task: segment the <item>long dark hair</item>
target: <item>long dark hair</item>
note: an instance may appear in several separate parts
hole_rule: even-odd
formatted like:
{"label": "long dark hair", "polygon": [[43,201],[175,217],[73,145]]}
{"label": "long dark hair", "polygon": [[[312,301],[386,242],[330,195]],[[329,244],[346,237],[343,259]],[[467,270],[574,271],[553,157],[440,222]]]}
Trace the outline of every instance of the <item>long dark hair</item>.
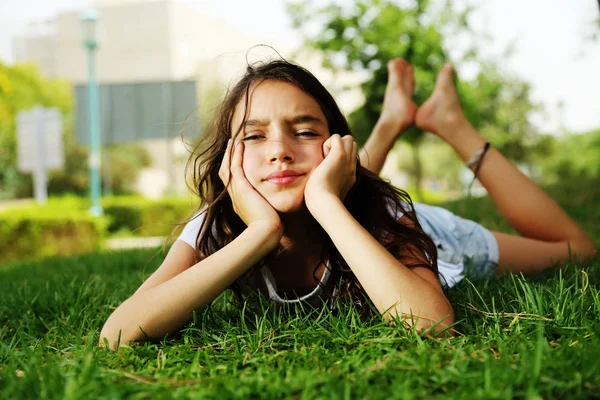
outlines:
{"label": "long dark hair", "polygon": [[[229,138],[238,134],[248,116],[248,105],[251,86],[266,80],[274,80],[292,83],[316,100],[326,118],[330,132],[343,136],[351,134],[348,123],[331,95],[319,81],[307,70],[284,59],[248,65],[246,72],[236,85],[227,92],[213,120],[189,160],[186,169],[193,169],[193,189],[200,198],[199,210],[204,216],[196,241],[199,259],[207,257],[232,241],[247,227],[234,211],[231,200],[223,183],[218,174]],[[345,199],[345,205],[354,218],[377,239],[384,247],[409,268],[426,267],[438,275],[437,264],[437,250],[431,238],[424,233],[416,217],[413,205],[408,193],[391,185],[366,169],[358,165],[356,183]],[[356,304],[361,305],[366,293],[329,238],[321,255],[321,262],[328,261],[332,270],[323,292],[331,298],[332,289],[342,280],[343,290]],[[244,118],[239,127],[231,127],[234,108],[243,100],[246,106]],[[242,292],[237,281],[230,286],[238,300],[242,300]],[[405,216],[402,223],[397,219],[401,212]],[[316,273],[320,264],[315,267],[313,274],[317,283]]]}

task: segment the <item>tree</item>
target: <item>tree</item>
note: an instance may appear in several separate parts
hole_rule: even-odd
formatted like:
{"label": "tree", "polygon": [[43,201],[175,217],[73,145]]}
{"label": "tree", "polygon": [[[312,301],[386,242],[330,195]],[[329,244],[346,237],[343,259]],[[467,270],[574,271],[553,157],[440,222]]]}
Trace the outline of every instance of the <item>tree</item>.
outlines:
{"label": "tree", "polygon": [[[532,145],[524,138],[534,136],[532,127],[527,120],[527,114],[534,109],[529,99],[529,86],[515,77],[508,78],[499,73],[497,67],[491,62],[483,63],[477,60],[477,44],[467,22],[472,9],[467,7],[458,11],[448,2],[433,2],[429,0],[398,1],[384,0],[361,0],[343,5],[333,2],[325,6],[315,6],[312,0],[288,3],[288,11],[292,17],[294,27],[303,31],[306,46],[319,50],[323,54],[325,67],[335,70],[350,70],[368,76],[360,86],[366,102],[349,115],[349,122],[358,142],[363,144],[380,115],[387,78],[386,62],[393,58],[402,57],[412,64],[415,72],[416,86],[413,98],[417,104],[422,104],[432,92],[437,73],[448,60],[458,67],[463,63],[479,64],[479,73],[472,81],[456,81],[464,112],[476,129],[491,131],[493,144],[506,154],[509,158],[524,159]],[[425,133],[414,127],[400,138],[407,141],[413,149],[413,167],[411,172],[416,188],[420,190],[423,169],[419,149]],[[462,51],[453,51],[453,60],[447,49],[451,44],[455,50],[462,46]],[[445,38],[462,37],[454,43]],[[507,138],[497,134],[506,129]],[[469,37],[473,43],[464,45]]]}
{"label": "tree", "polygon": [[39,104],[44,107],[57,107],[65,117],[69,118],[72,111],[72,92],[70,84],[61,80],[49,80],[44,78],[34,65],[20,65],[10,66],[0,63],[0,189],[0,198],[8,198],[30,196],[32,183],[30,175],[21,173],[16,167],[16,115],[21,111],[29,109]]}
{"label": "tree", "polygon": [[[10,66],[0,63],[0,199],[27,197],[32,195],[32,175],[20,172],[17,167],[16,117],[19,112],[40,105],[44,107],[57,107],[63,115],[63,136],[65,165],[63,169],[50,171],[48,178],[48,190],[50,194],[61,194],[67,192],[82,195],[87,195],[89,187],[88,150],[76,142],[73,130],[73,94],[72,85],[64,80],[45,78],[34,65],[18,65]],[[104,151],[104,157],[110,157],[114,193],[130,193],[134,191],[134,185],[139,169],[150,164],[148,152],[143,147],[133,144],[113,146],[109,151]]]}

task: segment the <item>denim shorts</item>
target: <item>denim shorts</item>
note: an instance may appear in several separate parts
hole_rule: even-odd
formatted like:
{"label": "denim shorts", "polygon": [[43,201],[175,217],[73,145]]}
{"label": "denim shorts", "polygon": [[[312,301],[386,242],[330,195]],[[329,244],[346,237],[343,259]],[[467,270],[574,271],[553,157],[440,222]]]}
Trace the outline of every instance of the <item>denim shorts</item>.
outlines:
{"label": "denim shorts", "polygon": [[499,253],[497,241],[491,232],[477,223],[460,217],[443,208],[419,203],[414,203],[417,218],[423,229],[432,239],[438,249],[438,265],[440,282],[444,285],[451,287],[456,283],[466,277],[472,280],[480,279],[493,274],[498,265]]}

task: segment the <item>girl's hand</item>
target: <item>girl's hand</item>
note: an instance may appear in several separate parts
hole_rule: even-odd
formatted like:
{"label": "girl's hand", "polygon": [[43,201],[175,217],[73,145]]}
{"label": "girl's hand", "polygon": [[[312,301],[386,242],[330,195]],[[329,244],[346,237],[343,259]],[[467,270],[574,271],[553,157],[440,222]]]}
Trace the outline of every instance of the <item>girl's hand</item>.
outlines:
{"label": "girl's hand", "polygon": [[314,170],[305,187],[304,194],[307,207],[311,212],[316,211],[323,200],[335,196],[343,201],[350,190],[356,181],[357,155],[357,145],[352,136],[348,135],[342,137],[338,134],[334,134],[324,142],[323,147],[324,159],[318,167]]}
{"label": "girl's hand", "polygon": [[[240,141],[234,144],[234,141],[230,139],[219,171],[219,176],[227,189],[233,205],[234,210],[248,227],[254,224],[263,224],[270,228],[274,228],[279,231],[283,231],[281,221],[277,212],[267,201],[263,196],[258,193],[245,176],[242,166],[244,143]],[[230,165],[230,154],[233,152]]]}

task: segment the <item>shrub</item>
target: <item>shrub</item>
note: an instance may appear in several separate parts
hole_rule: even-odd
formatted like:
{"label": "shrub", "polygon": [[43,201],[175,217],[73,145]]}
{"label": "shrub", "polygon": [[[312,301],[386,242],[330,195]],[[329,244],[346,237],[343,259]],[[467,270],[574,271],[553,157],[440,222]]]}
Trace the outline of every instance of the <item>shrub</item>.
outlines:
{"label": "shrub", "polygon": [[193,203],[188,199],[184,198],[170,197],[157,200],[153,200],[138,196],[123,196],[119,197],[107,197],[102,200],[102,205],[105,215],[109,217],[111,221],[107,231],[113,233],[124,230],[130,231],[133,235],[142,237],[159,236],[168,236],[177,225],[189,216],[194,207]]}
{"label": "shrub", "polygon": [[77,210],[64,211],[65,209],[58,210],[51,206],[7,210],[0,213],[0,261],[4,262],[25,259],[35,259],[49,256],[77,254],[100,250],[107,224],[107,218],[91,217],[88,213]]}
{"label": "shrub", "polygon": [[109,234],[126,231],[130,232],[132,237],[167,236],[195,209],[190,199],[172,197],[159,200],[153,200],[138,196],[102,197],[101,204],[105,213],[101,218],[93,217],[88,213],[90,204],[88,199],[74,196],[65,196],[58,198],[51,198],[45,206],[36,205],[9,209],[0,212],[0,262],[27,259],[37,259],[50,256],[84,253],[100,249],[104,238]]}

